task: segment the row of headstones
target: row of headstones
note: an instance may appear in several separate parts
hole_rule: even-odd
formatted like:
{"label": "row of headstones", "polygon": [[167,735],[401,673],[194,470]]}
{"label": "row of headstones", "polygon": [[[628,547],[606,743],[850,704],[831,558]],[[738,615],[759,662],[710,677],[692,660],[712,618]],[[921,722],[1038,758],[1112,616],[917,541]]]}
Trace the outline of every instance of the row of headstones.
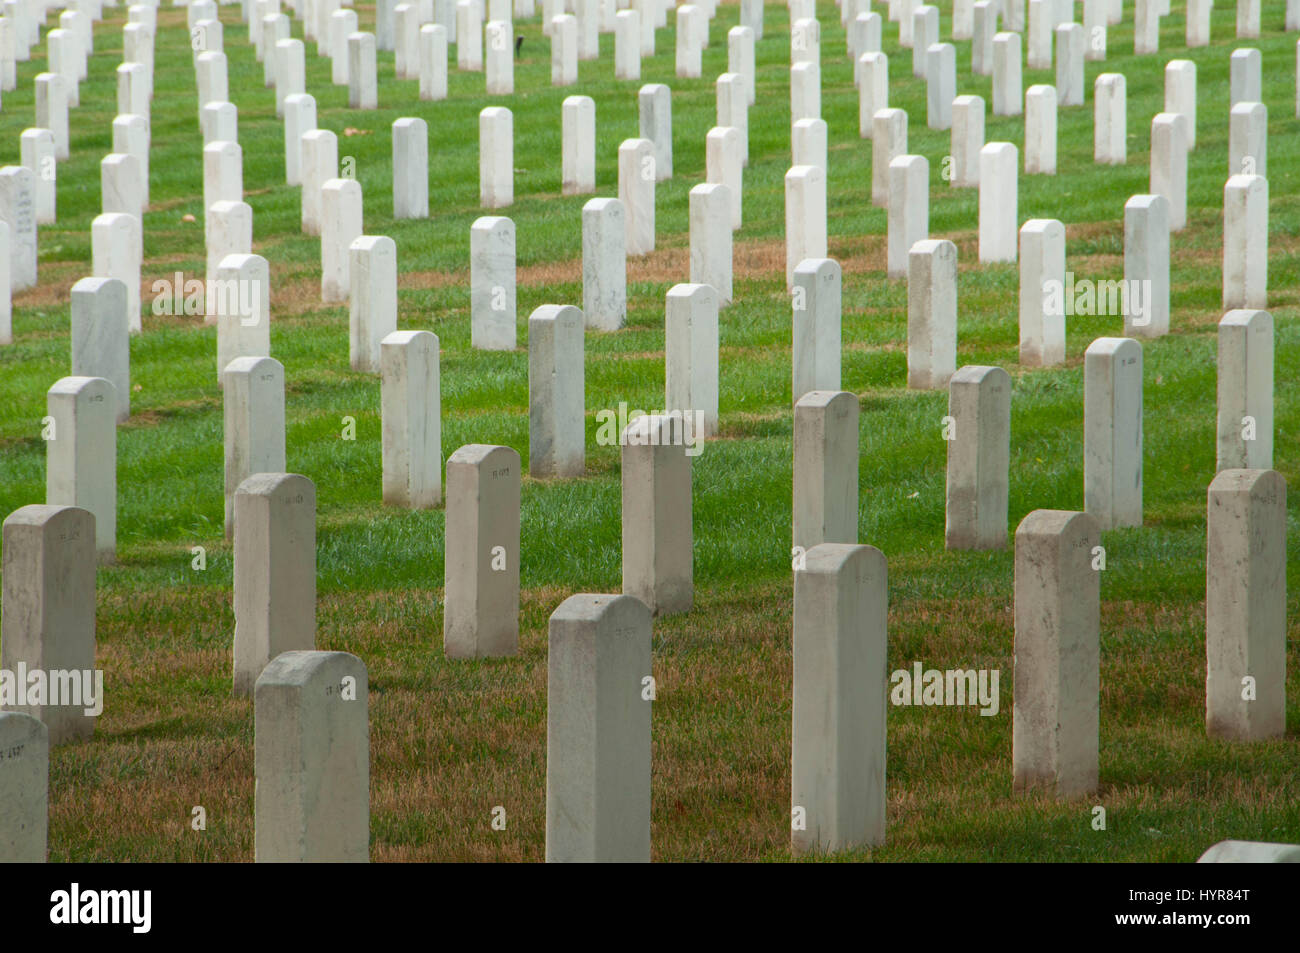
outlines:
{"label": "row of headstones", "polygon": [[[102,214],[92,222],[92,271],[97,275],[122,278],[129,292],[133,331],[139,331],[139,280],[143,255],[142,214],[148,204],[149,110],[152,68],[154,7],[134,4],[128,13],[132,20],[124,29],[127,55],[146,62],[123,63],[118,72],[118,115],[113,122],[113,151],[101,163]],[[76,71],[40,73],[36,78],[37,125],[21,133],[21,166],[0,168],[0,257],[6,266],[0,276],[0,344],[12,343],[12,292],[37,285],[38,226],[56,221],[57,163],[69,157],[68,107],[75,104]],[[88,24],[99,17],[100,10],[88,8],[79,14]],[[69,31],[70,42],[83,43],[75,32]],[[90,53],[88,42],[81,49]]]}
{"label": "row of headstones", "polygon": [[[315,649],[315,489],[310,480],[294,474],[261,473],[241,484],[235,554],[235,687],[255,696],[257,860],[366,860],[369,841],[367,677],[357,657]],[[668,445],[637,445],[632,434],[667,436],[672,420],[659,417],[635,420],[624,437],[624,482],[640,491],[624,495],[624,594],[571,596],[551,614],[548,662],[547,860],[645,861],[650,853],[651,698],[644,689],[651,670],[652,613],[646,595],[667,611],[690,602],[689,580],[647,579],[648,590],[630,592],[626,574],[689,553],[690,458]],[[791,847],[798,854],[883,844],[886,836],[886,719],[887,569],[884,554],[872,546],[824,541],[810,547],[795,564]],[[1062,799],[1094,793],[1099,781],[1100,525],[1088,512],[1035,510],[1016,529],[1013,787],[1017,793],[1043,789]],[[1233,469],[1221,471],[1209,488],[1207,521],[1206,724],[1210,736],[1242,742],[1281,736],[1285,728],[1285,481],[1273,470]],[[95,517],[77,506],[23,506],[4,521],[3,667],[22,676],[38,672],[51,683],[94,667]],[[468,507],[449,508],[445,635],[448,657],[513,654],[517,645],[518,566],[502,543],[518,545],[518,455],[508,448],[470,445],[449,459],[449,489],[462,483]],[[23,681],[22,718],[6,715],[0,844],[5,860],[45,859],[49,745],[90,736],[94,724],[85,711],[26,696],[32,681]],[[491,612],[457,611],[460,596],[492,602]],[[836,395],[824,407],[840,417],[857,415]],[[451,559],[453,536],[467,530],[470,544]],[[1010,389],[993,374],[979,374],[1006,396]],[[512,604],[493,571],[515,585]]]}

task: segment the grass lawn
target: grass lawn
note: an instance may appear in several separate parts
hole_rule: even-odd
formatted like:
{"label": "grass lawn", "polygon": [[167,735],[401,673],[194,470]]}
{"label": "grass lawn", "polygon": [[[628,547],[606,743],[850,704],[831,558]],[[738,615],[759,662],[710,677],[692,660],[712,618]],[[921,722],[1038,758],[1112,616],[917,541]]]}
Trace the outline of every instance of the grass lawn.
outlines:
{"label": "grass lawn", "polygon": [[[1067,266],[1080,279],[1122,278],[1124,201],[1148,190],[1149,121],[1163,106],[1164,62],[1191,58],[1199,76],[1197,147],[1189,158],[1188,227],[1172,238],[1171,334],[1144,344],[1145,526],[1106,533],[1102,584],[1100,793],[1073,803],[1011,795],[1013,553],[943,550],[946,393],[906,390],[906,282],[885,279],[885,211],[870,205],[870,143],[858,138],[858,101],[837,8],[821,0],[823,115],[829,126],[829,253],[843,264],[843,387],[861,398],[859,538],[889,557],[889,667],[1000,669],[1000,713],[982,718],[974,708],[889,708],[887,845],[846,859],[915,860],[1190,861],[1221,838],[1300,842],[1300,444],[1300,350],[1294,36],[1282,33],[1282,3],[1266,3],[1263,37],[1237,44],[1232,3],[1213,10],[1214,47],[1186,50],[1182,1],[1162,23],[1159,55],[1133,56],[1133,8],[1109,32],[1107,61],[1086,63],[1087,105],[1059,110],[1058,174],[1020,177],[1019,218],[1057,217],[1067,225]],[[726,31],[739,21],[739,5],[724,2],[713,22],[701,80],[676,79],[672,17],[641,77],[673,88],[674,177],[657,188],[657,251],[629,262],[628,327],[586,336],[587,476],[523,484],[520,655],[511,659],[448,662],[441,649],[444,511],[404,512],[380,503],[380,380],[348,370],[348,309],[320,306],[318,241],[299,232],[300,189],[284,185],[283,131],[235,4],[221,8],[256,251],[272,266],[272,355],[286,366],[288,469],[313,479],[318,493],[318,648],[356,652],[370,669],[372,859],[379,860],[541,860],[544,852],[547,617],[568,594],[621,588],[618,448],[595,444],[597,410],[663,406],[665,292],[688,277],[687,192],[704,178],[705,133],[715,124],[714,78],[727,69]],[[118,430],[118,563],[98,573],[98,658],[109,697],[92,742],[56,748],[49,777],[51,860],[251,860],[253,856],[253,704],[231,697],[231,550],[222,537],[222,414],[212,325],[148,311],[153,281],[204,272],[201,139],[185,11],[159,7],[149,211],[145,216],[144,329],[131,343],[133,417]],[[720,316],[721,433],[693,463],[695,609],[654,624],[653,846],[655,860],[789,860],[791,672],[791,304],[784,285],[784,174],[790,165],[789,24],[784,4],[769,1],[758,66],[732,304]],[[560,196],[561,100],[589,94],[597,105],[597,195],[616,195],[618,143],[638,135],[637,82],[614,81],[612,34],[572,88],[550,86],[550,45],[537,19],[515,25],[524,38],[511,98],[486,97],[483,73],[451,72],[448,100],[420,103],[417,82],[393,79],[393,53],[379,53],[380,110],[355,112],[310,43],[307,87],[364,189],[366,233],[392,236],[399,251],[399,328],[432,330],[440,337],[444,458],[464,443],[508,444],[528,459],[527,315],[543,302],[581,304],[581,208],[588,196]],[[1276,323],[1275,466],[1293,487],[1289,521],[1288,737],[1271,743],[1231,744],[1206,739],[1204,724],[1205,491],[1215,472],[1215,360],[1221,289],[1222,190],[1228,171],[1228,55],[1238,44],[1260,48],[1270,123],[1270,305]],[[1083,351],[1095,337],[1123,334],[1120,316],[1069,319],[1066,365],[1038,371],[1018,365],[1017,267],[977,264],[977,192],[941,180],[950,134],[925,128],[925,89],[887,21],[891,104],[909,111],[909,151],[930,159],[932,235],[956,242],[960,266],[958,364],[1000,364],[1013,378],[1009,538],[1029,510],[1083,508]],[[69,370],[68,288],[91,269],[90,223],[100,208],[99,164],[110,144],[125,6],[106,10],[72,125],[72,158],[59,166],[58,223],[40,228],[40,286],[14,296],[15,343],[0,351],[0,513],[44,500],[44,392]],[[478,209],[477,112],[494,103],[514,110],[519,343],[512,353],[470,350],[469,234]],[[392,220],[391,122],[418,115],[430,124],[430,219]],[[1108,70],[1128,77],[1128,164],[1094,165],[1092,86]],[[0,163],[19,163],[19,133],[34,122],[34,76],[45,68],[43,46],[34,48],[0,114]],[[957,43],[958,92],[991,97],[990,78],[970,75],[970,43]],[[989,112],[985,139],[1023,143],[1023,119]],[[1026,70],[1023,84],[1054,83],[1054,71]],[[190,830],[193,806],[207,808],[207,831]],[[207,548],[207,570],[191,570],[192,546]],[[491,828],[493,807],[507,809],[506,830]],[[356,440],[341,439],[344,416],[356,418]],[[1095,805],[1107,809],[1106,831],[1092,829]],[[362,30],[372,28],[373,7],[357,5]],[[951,4],[942,3],[942,38],[948,40]]]}

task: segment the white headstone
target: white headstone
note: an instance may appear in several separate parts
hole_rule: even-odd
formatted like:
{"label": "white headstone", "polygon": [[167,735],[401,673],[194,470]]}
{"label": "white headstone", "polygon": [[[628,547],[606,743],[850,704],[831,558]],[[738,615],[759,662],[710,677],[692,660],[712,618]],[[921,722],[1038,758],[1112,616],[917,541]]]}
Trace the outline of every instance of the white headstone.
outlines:
{"label": "white headstone", "polygon": [[1022,365],[1043,367],[1056,365],[1065,361],[1065,285],[1066,277],[1065,230],[1061,221],[1049,219],[1031,219],[1020,228],[1019,267],[1019,360]]}
{"label": "white headstone", "polygon": [[535,478],[583,476],[585,469],[585,438],[584,315],[575,306],[543,305],[533,311],[528,321],[529,441],[529,475]]}
{"label": "white headstone", "polygon": [[255,684],[255,858],[257,862],[367,863],[370,839],[368,677],[364,663],[355,656],[344,652],[289,651],[271,660]]}
{"label": "white headstone", "polygon": [[265,356],[246,356],[233,359],[223,371],[223,398],[225,473],[225,516],[226,538],[232,538],[236,519],[235,495],[242,482],[254,474],[283,473],[285,469],[284,369],[280,362]]}
{"label": "white headstone", "polygon": [[562,103],[562,195],[588,194],[596,190],[596,117],[594,100],[588,96],[567,96]]}
{"label": "white headstone", "polygon": [[1223,274],[1223,308],[1228,309],[1238,308],[1267,309],[1268,263],[1268,182],[1260,175],[1238,175],[1229,177],[1224,189]]}
{"label": "white headstone", "polygon": [[641,685],[651,674],[652,617],[645,604],[630,595],[573,594],[550,616],[548,650],[546,791],[546,862],[649,862],[651,821],[651,702],[644,697]]}
{"label": "white headstone", "polygon": [[382,493],[384,503],[414,509],[434,508],[442,499],[439,344],[437,336],[427,331],[393,331],[381,341]]}
{"label": "white headstone", "polygon": [[677,415],[644,415],[631,420],[621,435],[623,592],[640,600],[657,616],[689,611],[693,601],[693,552],[691,460],[686,448],[684,421]]}
{"label": "white headstone", "polygon": [[1142,347],[1135,339],[1103,337],[1095,340],[1085,352],[1084,474],[1085,492],[1085,511],[1094,518],[1101,529],[1142,525],[1143,411]]}
{"label": "white headstone", "polygon": [[984,262],[1016,262],[1018,226],[1018,185],[1017,152],[1015,145],[1007,142],[993,142],[985,145],[980,152],[979,195],[979,261]]}
{"label": "white headstone", "polygon": [[46,441],[46,504],[79,507],[94,515],[95,550],[100,563],[115,562],[117,493],[116,469],[117,389],[112,382],[100,377],[73,376],[59,379],[47,392],[47,414],[52,426],[51,435]]}
{"label": "white headstone", "polygon": [[625,326],[627,295],[626,288],[626,225],[623,204],[616,198],[593,198],[584,205],[582,216],[583,238],[583,314],[587,326],[597,330],[612,331]]}
{"label": "white headstone", "polygon": [[[15,509],[3,522],[3,595],[0,599],[0,670],[16,674],[22,665],[28,672],[75,673],[83,685],[95,669],[96,627],[96,587],[95,516],[88,511],[74,506],[34,504]],[[54,699],[28,697],[28,704],[7,703],[6,710],[25,713],[45,723],[49,746],[92,738],[94,717],[84,695],[80,704],[47,704]],[[0,778],[8,778],[8,763],[0,774]]]}
{"label": "white headstone", "polygon": [[811,548],[795,571],[794,598],[791,806],[805,822],[791,827],[791,849],[795,856],[882,845],[886,836],[887,569],[885,556],[873,546],[826,543]]}
{"label": "white headstone", "polygon": [[473,444],[461,447],[448,458],[446,480],[444,651],[450,659],[512,656],[518,652],[520,534],[520,455],[510,447]]}
{"label": "white headstone", "polygon": [[393,183],[393,218],[398,219],[410,219],[427,218],[429,213],[428,162],[428,129],[426,121],[420,118],[398,118],[392,125]]}
{"label": "white headstone", "polygon": [[956,368],[957,326],[957,249],[952,241],[925,239],[910,247],[908,274],[908,341],[907,345],[908,387],[915,389],[936,389],[946,387]]}
{"label": "white headstone", "polygon": [[1100,544],[1100,529],[1088,513],[1039,509],[1027,514],[1015,533],[1014,635],[1013,790],[1019,794],[1042,788],[1060,800],[1094,793],[1098,782],[1100,659],[1100,573],[1093,568],[1093,549]]}
{"label": "white headstone", "polygon": [[1245,742],[1284,737],[1286,721],[1286,656],[1287,642],[1286,569],[1287,529],[1286,482],[1281,474],[1271,469],[1230,469],[1220,472],[1209,486],[1207,511],[1206,604],[1206,728],[1208,737]]}
{"label": "white headstone", "polygon": [[505,208],[514,203],[514,181],[513,115],[509,109],[502,107],[487,107],[479,113],[479,144],[480,206],[490,209]]}
{"label": "white headstone", "polygon": [[337,178],[326,181],[321,187],[321,298],[323,303],[330,304],[347,303],[350,296],[350,249],[353,241],[363,234],[363,204],[361,186],[355,179]]}

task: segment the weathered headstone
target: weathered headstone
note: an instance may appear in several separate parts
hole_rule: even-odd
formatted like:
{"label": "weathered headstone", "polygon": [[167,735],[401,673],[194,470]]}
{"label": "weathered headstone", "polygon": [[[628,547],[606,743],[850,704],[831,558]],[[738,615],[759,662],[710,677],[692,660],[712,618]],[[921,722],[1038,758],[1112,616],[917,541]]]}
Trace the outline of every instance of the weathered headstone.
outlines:
{"label": "weathered headstone", "polygon": [[1107,73],[1097,76],[1094,86],[1094,161],[1101,164],[1123,165],[1127,159],[1126,139],[1127,122],[1126,79],[1123,73]]}
{"label": "weathered headstone", "polygon": [[578,79],[578,24],[576,18],[569,14],[563,14],[553,17],[551,33],[551,77],[553,86],[566,86],[575,84]]}
{"label": "weathered headstone", "polygon": [[1134,23],[1134,53],[1138,55],[1152,54],[1159,51],[1159,29],[1160,25],[1159,0],[1135,0]]}
{"label": "weathered headstone", "polygon": [[1015,533],[1014,637],[1013,790],[1019,794],[1042,788],[1062,799],[1089,794],[1097,790],[1099,757],[1100,624],[1100,574],[1094,567],[1094,549],[1100,545],[1100,528],[1088,513],[1039,509],[1027,514]]}
{"label": "weathered headstone", "polygon": [[255,692],[255,861],[264,863],[305,862],[368,862],[370,831],[369,770],[368,673],[362,660],[346,652],[288,651],[271,661],[257,681]]}
{"label": "weathered headstone", "polygon": [[792,816],[803,823],[792,823],[791,849],[797,855],[884,844],[886,833],[887,564],[884,555],[873,546],[827,543],[810,548],[794,575],[794,675],[793,680],[791,793]]}
{"label": "weathered headstone", "polygon": [[648,84],[641,87],[638,96],[640,137],[653,143],[655,181],[663,181],[672,177],[672,137],[671,94],[668,86],[661,84]]}
{"label": "weathered headstone", "polygon": [[1150,188],[1152,193],[1163,196],[1168,204],[1168,226],[1170,231],[1178,231],[1185,227],[1187,215],[1187,163],[1189,147],[1188,131],[1189,125],[1186,115],[1165,112],[1153,117],[1151,129]]}
{"label": "weathered headstone", "polygon": [[909,249],[907,278],[908,282],[908,388],[933,389],[945,387],[956,369],[957,305],[957,249],[952,241],[926,239],[916,243]]}
{"label": "weathered headstone", "polygon": [[[7,710],[24,712],[41,720],[47,728],[49,746],[93,737],[94,705],[88,696],[95,667],[96,625],[96,560],[95,517],[88,511],[74,506],[34,504],[15,509],[3,522],[3,596],[0,600],[0,670],[16,673],[45,673],[47,691],[39,700],[29,695],[26,704],[8,704]],[[75,695],[77,687],[84,687],[80,698],[51,697],[56,684]]]}
{"label": "weathered headstone", "polygon": [[217,374],[219,386],[224,386],[224,368],[238,357],[267,357],[270,352],[270,286],[269,265],[263,256],[248,254],[233,254],[225,257],[218,263],[215,286],[207,289],[207,313],[211,316],[215,311],[217,328]]}
{"label": "weathered headstone", "polygon": [[433,508],[442,500],[439,341],[435,335],[427,331],[393,331],[381,341],[382,493],[385,504],[417,509]]}
{"label": "weathered headstone", "polygon": [[70,291],[70,324],[71,376],[108,379],[115,388],[115,420],[122,423],[130,417],[129,315],[127,308],[127,290],[120,279],[109,277],[88,277],[77,281]]}
{"label": "weathered headstone", "polygon": [[485,71],[486,91],[489,96],[511,96],[514,91],[514,37],[510,21],[494,21],[488,23],[486,27],[486,62]]}
{"label": "weathered headstone", "polygon": [[516,655],[518,644],[520,536],[520,455],[510,447],[472,444],[457,449],[447,460],[446,495],[444,625],[444,648],[447,658],[477,658]]}
{"label": "weathered headstone", "polygon": [[301,223],[303,233],[309,235],[322,235],[322,190],[325,183],[337,178],[339,169],[337,136],[333,131],[314,128],[303,133],[301,140],[301,173],[302,183],[301,198],[302,208]]}
{"label": "weathered headstone", "polygon": [[380,373],[381,341],[396,329],[397,309],[397,278],[396,245],[390,237],[361,235],[352,241],[349,248],[350,314],[349,355],[351,368],[356,371],[376,374]]}
{"label": "weathered headstone", "polygon": [[[68,112],[68,98],[63,77],[57,73],[47,72],[38,74],[35,79],[36,107],[36,127],[50,129],[54,137],[56,149],[56,158],[61,161],[67,160],[70,155]],[[143,83],[143,68],[129,67],[125,79],[119,74],[119,113],[135,111],[130,109],[123,109],[121,84],[126,82],[132,100],[144,99],[146,94],[143,88],[137,89],[134,84]]]}
{"label": "weathered headstone", "polygon": [[1000,367],[968,365],[956,370],[949,382],[947,449],[945,548],[964,550],[1003,549],[1006,545],[1009,489],[1011,382],[1009,375]]}
{"label": "weathered headstone", "polygon": [[1229,175],[1241,174],[1258,175],[1267,179],[1267,107],[1261,102],[1241,102],[1231,107],[1229,130]]}
{"label": "weathered headstone", "polygon": [[114,384],[102,377],[62,377],[47,392],[47,420],[51,422],[50,436],[46,441],[46,504],[79,507],[94,515],[96,555],[100,563],[112,563],[116,556],[116,511],[117,507],[116,452],[117,401]]}
{"label": "weathered headstone", "polygon": [[792,398],[795,405],[809,390],[836,391],[840,390],[841,316],[841,297],[842,273],[840,265],[831,258],[805,258],[795,267],[792,284],[793,319],[792,374]]}
{"label": "weathered headstone", "polygon": [[908,277],[909,253],[916,243],[929,237],[929,167],[924,155],[903,155],[892,159],[889,169],[889,204],[887,212],[887,276],[893,278]]}
{"label": "weathered headstone", "polygon": [[19,291],[37,285],[37,239],[35,178],[31,170],[22,166],[4,166],[0,171],[0,220],[9,226],[10,283],[12,291]]}
{"label": "weathered headstone", "polygon": [[1218,324],[1216,470],[1221,471],[1234,468],[1265,470],[1273,466],[1273,427],[1274,333],[1272,316],[1268,311],[1240,309],[1229,311]]}
{"label": "weathered headstone", "polygon": [[1208,736],[1236,741],[1256,741],[1284,736],[1286,720],[1286,482],[1280,473],[1270,469],[1227,469],[1218,473],[1208,490],[1206,598],[1206,728]]}
{"label": "weathered headstone", "polygon": [[1262,176],[1235,174],[1228,179],[1224,189],[1223,270],[1223,308],[1228,309],[1238,308],[1267,309],[1268,261],[1268,182]]}
{"label": "weathered headstone", "polygon": [[700,78],[702,70],[702,51],[699,39],[700,28],[699,21],[704,20],[702,9],[694,4],[685,4],[676,8],[676,37],[675,68],[676,76],[680,78]]}
{"label": "weathered headstone", "polygon": [[657,616],[689,611],[693,601],[693,552],[691,460],[686,451],[684,422],[678,415],[646,415],[631,420],[620,436],[622,466],[622,519],[623,593],[639,599]]}
{"label": "weathered headstone", "polygon": [[720,304],[724,306],[732,301],[732,203],[727,186],[707,183],[694,186],[689,193],[690,261],[690,282],[710,285],[717,291]]}
{"label": "weathered headstone", "polygon": [[709,284],[690,283],[674,285],[667,293],[665,316],[665,407],[669,413],[680,412],[689,437],[700,438],[716,434],[718,429],[718,292]]}
{"label": "weathered headstone", "polygon": [[350,273],[350,251],[353,241],[363,234],[363,203],[360,183],[351,178],[337,178],[326,181],[321,187],[321,300],[327,304],[345,303],[349,300],[351,284]]}
{"label": "weathered headstone", "polygon": [[1084,483],[1085,511],[1095,519],[1100,529],[1143,525],[1143,386],[1141,345],[1135,339],[1103,337],[1095,340],[1085,352]]}
{"label": "weathered headstone", "polygon": [[898,108],[885,108],[877,112],[873,118],[872,151],[872,177],[871,188],[873,205],[888,208],[890,203],[889,186],[889,166],[895,158],[907,154],[908,128],[908,116],[905,110]]}
{"label": "weathered headstone", "polygon": [[632,255],[643,255],[655,250],[655,189],[656,177],[655,144],[647,139],[627,139],[620,145],[618,156],[619,180],[619,199],[624,206],[627,241],[627,254]]}
{"label": "weathered headstone", "polygon": [[651,675],[652,621],[646,605],[630,595],[575,594],[566,599],[550,617],[548,645],[546,796],[546,862],[650,862],[651,802],[651,704],[642,687]]}
{"label": "weathered headstone", "polygon": [[1031,219],[1020,228],[1019,269],[1020,274],[1019,299],[1019,360],[1022,365],[1045,367],[1062,363],[1065,358],[1065,230],[1061,221],[1049,219]]}
{"label": "weathered headstone", "polygon": [[250,475],[262,473],[283,473],[285,469],[285,443],[284,370],[281,363],[269,357],[246,356],[233,359],[223,371],[223,401],[225,480],[225,527],[227,539],[233,538],[236,490]]}
{"label": "weathered headstone", "polygon": [[[306,476],[275,471],[255,471],[241,481],[234,496],[234,590],[233,691],[236,696],[252,695],[263,671],[280,653],[314,650],[316,642],[316,488]],[[226,393],[229,401],[233,376],[228,369]]]}
{"label": "weathered headstone", "polygon": [[582,312],[573,306],[544,305],[534,310],[529,319],[529,413],[530,421],[529,472],[534,478],[582,476],[585,469],[585,448],[584,320]]}
{"label": "weathered headstone", "polygon": [[471,347],[492,350],[512,350],[516,345],[516,230],[512,219],[498,216],[487,216],[476,219],[471,228]]}
{"label": "weathered headstone", "polygon": [[612,331],[622,327],[626,320],[626,236],[623,203],[611,198],[596,198],[588,201],[583,208],[583,313],[587,326],[600,330]]}
{"label": "weathered headstone", "polygon": [[1124,287],[1123,311],[1125,334],[1131,336],[1156,337],[1168,333],[1169,327],[1170,205],[1162,195],[1135,195],[1125,204]]}
{"label": "weathered headstone", "polygon": [[47,855],[49,766],[49,731],[40,719],[22,712],[0,712],[0,863],[44,863]]}
{"label": "weathered headstone", "polygon": [[[943,130],[950,129],[952,122],[952,105],[956,89],[956,72],[955,49],[951,43],[935,43],[930,46],[927,55],[927,125],[929,129]],[[928,7],[936,12],[938,8]]]}
{"label": "weathered headstone", "polygon": [[793,434],[793,499],[792,514],[793,544],[796,555],[823,543],[852,544],[857,542],[859,514],[859,400],[853,393],[831,390],[813,390],[804,394],[795,404]]}

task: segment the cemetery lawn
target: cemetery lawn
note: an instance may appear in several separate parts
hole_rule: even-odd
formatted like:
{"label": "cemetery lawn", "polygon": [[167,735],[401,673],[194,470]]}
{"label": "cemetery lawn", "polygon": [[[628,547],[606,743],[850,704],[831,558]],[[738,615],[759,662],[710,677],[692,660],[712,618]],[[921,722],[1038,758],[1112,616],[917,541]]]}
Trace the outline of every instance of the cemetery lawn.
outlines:
{"label": "cemetery lawn", "polygon": [[[1013,551],[948,553],[943,549],[946,393],[905,390],[906,282],[885,280],[885,210],[870,206],[870,145],[858,138],[858,103],[836,8],[821,0],[823,113],[830,126],[830,254],[844,264],[843,385],[861,398],[860,536],[890,560],[889,667],[999,669],[1000,711],[985,718],[974,708],[889,708],[887,845],[846,860],[1190,861],[1222,838],[1300,843],[1300,324],[1297,320],[1300,156],[1294,112],[1294,37],[1281,34],[1282,4],[1266,4],[1261,50],[1270,123],[1270,305],[1276,323],[1275,466],[1289,482],[1288,737],[1259,745],[1208,741],[1204,728],[1205,491],[1215,472],[1216,323],[1220,319],[1222,192],[1227,173],[1228,56],[1235,46],[1233,4],[1214,8],[1212,48],[1185,50],[1182,2],[1162,22],[1160,55],[1132,56],[1132,11],[1109,33],[1107,61],[1087,64],[1087,106],[1060,110],[1057,176],[1020,176],[1019,218],[1061,218],[1075,279],[1122,278],[1124,201],[1147,190],[1150,118],[1163,109],[1163,63],[1176,56],[1196,61],[1199,81],[1197,145],[1189,160],[1189,227],[1173,237],[1171,334],[1145,345],[1145,526],[1106,533],[1102,594],[1100,794],[1070,803],[1011,795]],[[284,186],[283,131],[235,6],[221,6],[257,253],[272,265],[272,353],[287,369],[288,469],[315,480],[318,494],[318,648],[356,652],[370,669],[372,855],[375,860],[542,860],[544,844],[547,617],[569,593],[620,590],[620,483],[617,447],[596,445],[597,410],[663,406],[663,295],[688,276],[687,191],[704,178],[704,146],[738,5],[721,6],[699,81],[675,79],[671,22],[641,78],[673,87],[674,177],[657,188],[657,251],[629,262],[628,328],[586,337],[587,477],[523,484],[520,656],[451,664],[441,650],[444,511],[405,512],[380,504],[380,381],[348,370],[347,309],[319,305],[319,242],[299,233],[299,189]],[[231,697],[231,551],[222,534],[222,417],[213,328],[197,317],[150,314],[153,281],[204,272],[201,141],[184,9],[160,7],[153,121],[152,206],[145,219],[145,333],[131,340],[133,418],[118,430],[119,562],[98,573],[98,658],[109,698],[92,742],[55,749],[50,776],[51,860],[252,860],[253,850],[253,702]],[[784,286],[784,174],[789,165],[788,23],[784,5],[768,3],[734,271],[737,302],[721,313],[721,435],[694,460],[695,610],[654,624],[653,854],[656,860],[788,860],[792,596],[790,302]],[[613,81],[613,36],[601,36],[602,60],[582,63],[577,87],[550,87],[550,47],[536,19],[523,24],[513,109],[520,350],[476,353],[469,348],[469,228],[479,211],[477,113],[487,104],[482,74],[451,71],[449,100],[419,103],[416,82],[393,80],[392,53],[380,53],[380,110],[354,113],[308,43],[308,89],[364,188],[366,233],[392,236],[399,250],[399,326],[440,336],[444,457],[465,443],[507,444],[528,458],[527,315],[541,303],[581,303],[581,197],[560,197],[561,99],[580,92],[596,99],[598,195],[616,195],[618,143],[637,134],[636,82]],[[959,258],[959,364],[1001,364],[1014,378],[1009,532],[1033,508],[1082,509],[1083,351],[1095,337],[1123,334],[1120,317],[1070,317],[1066,365],[1030,371],[1017,364],[1017,268],[976,265],[977,191],[951,188],[940,176],[950,134],[925,129],[925,89],[886,22],[893,104],[910,113],[910,149],[931,162],[931,235],[956,241]],[[106,11],[72,127],[72,159],[59,167],[59,223],[40,228],[40,286],[15,296],[15,344],[0,350],[0,512],[44,500],[43,395],[69,369],[68,288],[89,272],[91,220],[100,209],[99,160],[109,151],[125,6]],[[424,116],[430,125],[431,220],[391,220],[390,123],[400,116]],[[1128,164],[1103,168],[1092,163],[1092,83],[1106,70],[1128,76]],[[2,162],[18,164],[19,134],[34,117],[34,76],[46,67],[38,46],[0,114]],[[990,78],[971,76],[966,42],[958,43],[958,91],[991,98]],[[1023,144],[1023,118],[988,115],[986,138]],[[1025,70],[1024,85],[1055,82],[1050,71]],[[207,830],[190,829],[193,806],[206,808]],[[493,807],[506,808],[507,829],[492,830]],[[194,546],[205,547],[206,570],[192,569]],[[373,23],[373,7],[357,4],[363,30]],[[1094,830],[1094,807],[1105,807],[1105,831]]]}

